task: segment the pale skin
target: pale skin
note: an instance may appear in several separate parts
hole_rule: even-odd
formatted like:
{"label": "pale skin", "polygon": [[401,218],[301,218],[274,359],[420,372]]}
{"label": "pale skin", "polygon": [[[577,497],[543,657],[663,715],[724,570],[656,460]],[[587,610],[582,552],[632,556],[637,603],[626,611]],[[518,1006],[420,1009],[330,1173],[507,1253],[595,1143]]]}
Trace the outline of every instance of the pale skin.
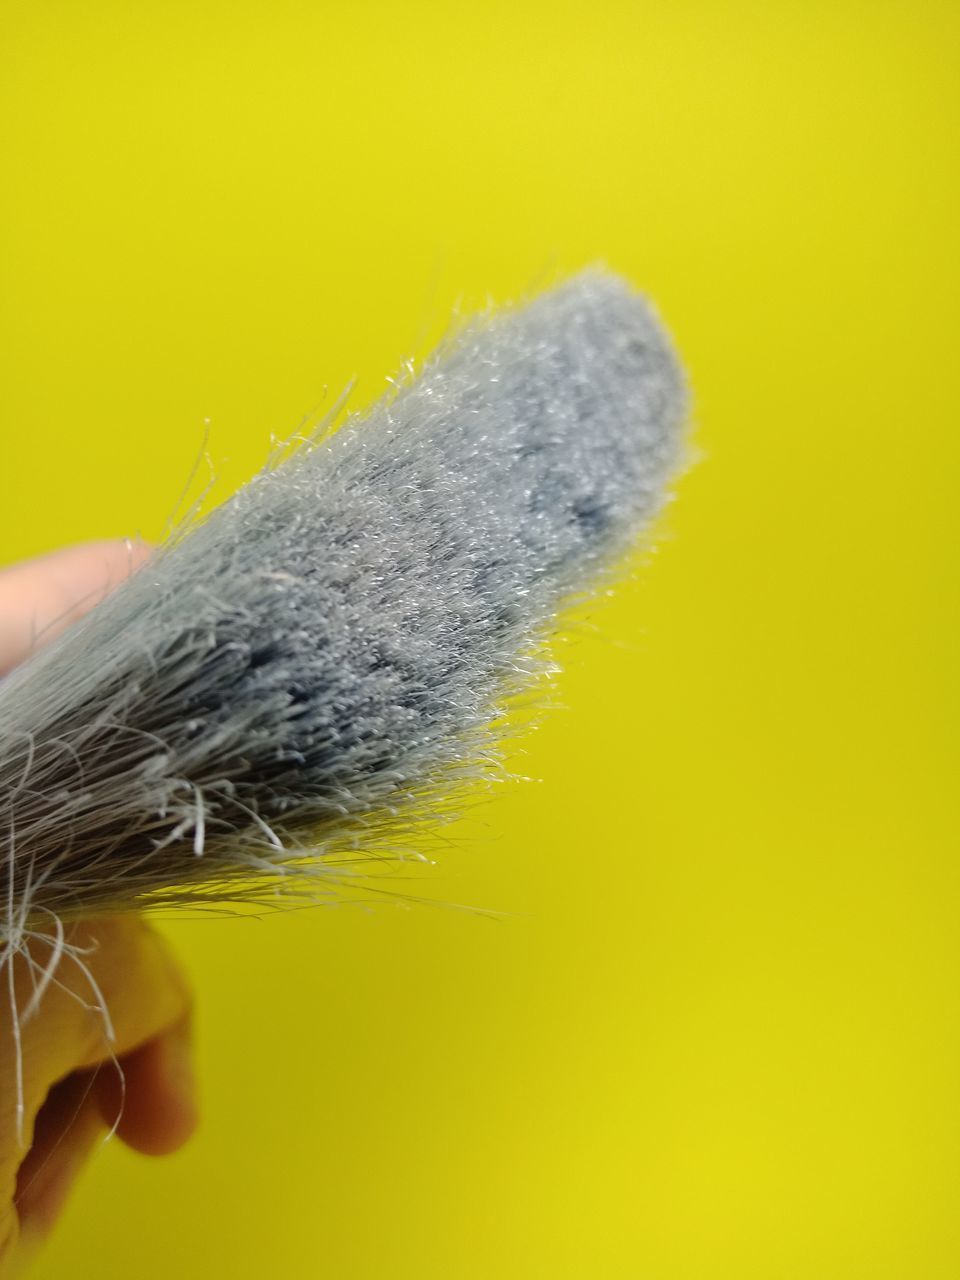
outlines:
{"label": "pale skin", "polygon": [[[20,1275],[31,1254],[52,1229],[81,1166],[111,1130],[130,1147],[152,1156],[172,1152],[189,1139],[197,1123],[190,1050],[190,993],[184,978],[160,936],[138,917],[120,916],[67,925],[67,942],[81,949],[112,1022],[112,1041],[89,980],[70,958],[63,958],[34,1015],[22,1023],[18,1055],[6,972],[0,985],[0,1278]],[[78,618],[142,563],[149,553],[141,544],[103,542],[83,544],[0,571],[0,677],[27,657],[34,645],[46,643]],[[27,1009],[37,977],[49,964],[50,945],[40,941],[31,944],[33,978],[22,956],[13,966],[18,1009]]]}

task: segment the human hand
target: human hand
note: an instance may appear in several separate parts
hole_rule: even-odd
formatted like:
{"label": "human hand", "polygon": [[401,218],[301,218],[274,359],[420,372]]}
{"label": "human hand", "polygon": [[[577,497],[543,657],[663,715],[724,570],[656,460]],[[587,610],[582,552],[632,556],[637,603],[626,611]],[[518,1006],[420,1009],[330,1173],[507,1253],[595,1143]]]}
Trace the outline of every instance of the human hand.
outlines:
{"label": "human hand", "polygon": [[[66,925],[66,948],[35,1012],[25,1018],[36,985],[51,961],[52,945],[38,938],[29,944],[30,959],[20,954],[0,971],[0,1276],[15,1274],[52,1227],[81,1165],[103,1135],[113,1129],[130,1147],[148,1154],[163,1154],[180,1148],[195,1129],[196,1115],[190,1063],[190,996],[184,979],[161,938],[139,917],[118,916]],[[120,542],[85,544],[0,571],[0,676],[27,656],[34,642],[43,644],[78,618],[139,565],[148,554],[142,546]]]}

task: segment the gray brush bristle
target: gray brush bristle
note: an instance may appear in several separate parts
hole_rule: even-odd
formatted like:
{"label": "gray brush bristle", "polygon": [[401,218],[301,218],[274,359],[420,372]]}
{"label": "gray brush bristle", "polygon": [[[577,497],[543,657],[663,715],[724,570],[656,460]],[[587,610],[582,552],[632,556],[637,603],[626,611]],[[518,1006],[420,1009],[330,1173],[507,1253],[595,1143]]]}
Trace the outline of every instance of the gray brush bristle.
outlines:
{"label": "gray brush bristle", "polygon": [[647,303],[613,275],[590,271],[520,307],[471,323],[389,399],[257,476],[202,522],[161,548],[151,561],[75,627],[0,685],[0,864],[10,875],[8,935],[39,911],[69,916],[202,897],[242,898],[259,876],[295,871],[307,857],[376,842],[383,816],[415,810],[418,799],[437,797],[484,753],[505,695],[522,686],[547,625],[565,600],[585,590],[627,547],[658,506],[676,457],[686,394],[669,344]]}

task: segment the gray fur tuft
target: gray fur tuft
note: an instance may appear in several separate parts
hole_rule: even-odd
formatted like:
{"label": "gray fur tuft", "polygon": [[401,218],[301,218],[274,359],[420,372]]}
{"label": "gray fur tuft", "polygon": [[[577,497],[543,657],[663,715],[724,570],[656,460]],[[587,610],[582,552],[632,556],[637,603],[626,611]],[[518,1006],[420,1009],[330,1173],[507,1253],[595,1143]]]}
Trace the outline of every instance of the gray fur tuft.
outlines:
{"label": "gray fur tuft", "polygon": [[204,898],[241,898],[268,876],[304,874],[317,857],[376,846],[391,815],[431,811],[489,748],[504,697],[529,683],[545,631],[560,606],[610,567],[656,510],[676,456],[686,397],[678,364],[647,302],[614,276],[590,271],[520,307],[471,323],[392,397],[260,474],[208,518],[161,548],[151,562],[77,625],[0,685],[0,864],[9,874],[8,944],[28,920]]}

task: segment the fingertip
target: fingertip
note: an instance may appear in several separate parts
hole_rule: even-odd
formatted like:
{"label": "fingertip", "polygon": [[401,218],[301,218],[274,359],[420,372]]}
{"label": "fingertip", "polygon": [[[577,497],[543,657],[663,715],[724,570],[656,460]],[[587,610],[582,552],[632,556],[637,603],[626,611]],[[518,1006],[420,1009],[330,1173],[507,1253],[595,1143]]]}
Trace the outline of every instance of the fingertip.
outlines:
{"label": "fingertip", "polygon": [[177,1024],[126,1055],[120,1061],[123,1079],[115,1071],[102,1076],[99,1088],[101,1115],[108,1126],[116,1126],[116,1134],[131,1148],[143,1154],[156,1156],[170,1154],[181,1148],[195,1132],[199,1118],[192,1058],[192,1037],[189,1019],[183,1019]]}
{"label": "fingertip", "polygon": [[89,542],[65,548],[0,570],[0,674],[24,660],[34,648],[54,638],[91,609],[123,581],[134,573],[151,555],[151,547],[139,539],[117,539]]}

